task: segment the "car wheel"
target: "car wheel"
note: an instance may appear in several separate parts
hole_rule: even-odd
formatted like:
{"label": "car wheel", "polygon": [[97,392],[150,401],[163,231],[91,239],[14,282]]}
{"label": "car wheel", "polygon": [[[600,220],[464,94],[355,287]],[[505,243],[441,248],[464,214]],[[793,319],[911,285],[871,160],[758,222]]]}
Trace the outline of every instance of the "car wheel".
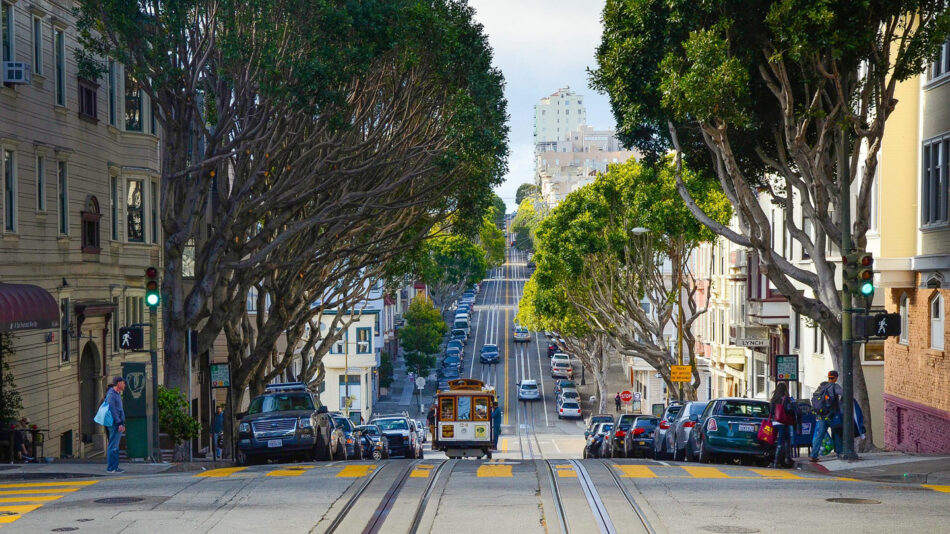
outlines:
{"label": "car wheel", "polygon": [[661,456],[659,450],[658,451],[655,447],[653,450],[653,460],[658,461],[662,460],[661,459]]}
{"label": "car wheel", "polygon": [[673,453],[672,456],[674,461],[683,461],[684,456],[681,452],[679,448],[677,448],[674,443]]}
{"label": "car wheel", "polygon": [[710,454],[706,445],[706,441],[704,437],[699,437],[699,450],[698,459],[699,463],[710,463]]}
{"label": "car wheel", "polygon": [[685,460],[688,462],[696,462],[697,458],[693,450],[692,444],[688,441],[685,448]]}
{"label": "car wheel", "polygon": [[249,462],[250,459],[248,455],[239,449],[238,448],[235,459],[237,465],[242,466],[246,466],[251,465]]}
{"label": "car wheel", "polygon": [[372,454],[372,457],[374,461],[379,461],[383,459],[383,451],[376,449],[375,448]]}

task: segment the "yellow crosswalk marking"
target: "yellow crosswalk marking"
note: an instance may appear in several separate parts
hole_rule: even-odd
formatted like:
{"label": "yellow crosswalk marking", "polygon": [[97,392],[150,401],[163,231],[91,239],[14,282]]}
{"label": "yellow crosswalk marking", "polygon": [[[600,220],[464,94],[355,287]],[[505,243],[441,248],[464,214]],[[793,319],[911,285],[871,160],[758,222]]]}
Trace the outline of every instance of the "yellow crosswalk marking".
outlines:
{"label": "yellow crosswalk marking", "polygon": [[78,486],[86,486],[96,484],[99,480],[94,480],[90,481],[82,481],[60,482],[47,482],[29,483],[7,484],[0,484],[0,488],[24,488],[47,487]]}
{"label": "yellow crosswalk marking", "polygon": [[0,524],[11,523],[19,519],[20,519],[21,515],[8,515],[6,516],[0,516]]}
{"label": "yellow crosswalk marking", "polygon": [[276,469],[267,473],[266,476],[299,476],[306,472],[306,470],[314,468],[316,466],[292,466],[286,468]]}
{"label": "yellow crosswalk marking", "polygon": [[0,505],[0,513],[5,512],[12,513],[20,515],[30,512],[39,508],[44,505],[40,504],[12,505]]}
{"label": "yellow crosswalk marking", "polygon": [[32,489],[10,490],[0,490],[0,495],[13,495],[36,494],[62,493],[75,492],[82,488],[51,488],[49,489]]}
{"label": "yellow crosswalk marking", "polygon": [[565,464],[559,464],[555,466],[559,478],[577,478],[577,474],[573,466]]}
{"label": "yellow crosswalk marking", "polygon": [[621,477],[625,478],[656,478],[657,475],[646,465],[615,465],[615,467],[624,473]]}
{"label": "yellow crosswalk marking", "polygon": [[374,470],[377,467],[373,465],[350,465],[345,467],[335,476],[341,478],[360,478],[368,475],[370,471]]}
{"label": "yellow crosswalk marking", "polygon": [[774,479],[792,479],[803,480],[808,478],[797,475],[793,472],[787,470],[758,468],[753,468],[749,470],[763,477]]}
{"label": "yellow crosswalk marking", "polygon": [[214,478],[227,477],[237,472],[247,469],[247,467],[233,467],[229,468],[222,468],[214,469],[193,475],[196,477],[203,477]]}
{"label": "yellow crosswalk marking", "polygon": [[684,466],[686,465],[680,467],[694,478],[733,478],[729,475],[715,467],[697,466]]}
{"label": "yellow crosswalk marking", "polygon": [[923,487],[931,489],[939,492],[950,493],[950,485],[936,485],[924,484]]}
{"label": "yellow crosswalk marking", "polygon": [[432,470],[435,466],[430,464],[421,464],[416,466],[410,474],[410,478],[427,478],[431,474]]}
{"label": "yellow crosswalk marking", "polygon": [[492,465],[486,464],[479,467],[477,471],[477,477],[512,477],[512,465]]}
{"label": "yellow crosswalk marking", "polygon": [[35,496],[11,497],[4,497],[0,498],[0,503],[27,502],[46,502],[56,500],[64,497],[60,495],[47,495],[49,496],[33,495]]}

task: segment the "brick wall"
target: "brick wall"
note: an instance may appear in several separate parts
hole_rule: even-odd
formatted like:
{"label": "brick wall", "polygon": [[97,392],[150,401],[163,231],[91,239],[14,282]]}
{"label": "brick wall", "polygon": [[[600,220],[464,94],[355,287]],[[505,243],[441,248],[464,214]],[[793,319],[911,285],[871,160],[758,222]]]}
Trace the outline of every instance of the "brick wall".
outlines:
{"label": "brick wall", "polygon": [[885,344],[885,378],[884,389],[885,411],[885,448],[914,452],[950,453],[950,350],[950,322],[944,312],[945,351],[930,349],[930,329],[929,302],[937,290],[943,294],[945,304],[950,303],[950,289],[895,288],[886,290],[886,306],[889,311],[898,312],[900,300],[905,293],[908,297],[908,344],[899,343],[899,338],[889,338]]}

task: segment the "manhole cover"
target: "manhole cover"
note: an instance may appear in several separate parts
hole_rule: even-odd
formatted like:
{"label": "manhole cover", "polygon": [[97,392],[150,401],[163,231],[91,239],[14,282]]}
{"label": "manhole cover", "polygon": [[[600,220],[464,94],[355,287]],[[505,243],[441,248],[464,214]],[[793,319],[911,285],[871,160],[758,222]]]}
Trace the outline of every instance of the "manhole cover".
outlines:
{"label": "manhole cover", "polygon": [[93,502],[103,504],[129,504],[141,502],[145,498],[135,497],[113,497],[107,498],[98,499]]}
{"label": "manhole cover", "polygon": [[830,498],[825,501],[836,503],[845,504],[859,504],[866,505],[877,504],[881,504],[881,501],[874,500],[870,499],[852,498]]}
{"label": "manhole cover", "polygon": [[58,527],[60,528],[55,528],[50,531],[55,532],[61,532],[74,531],[79,529],[76,527]]}
{"label": "manhole cover", "polygon": [[701,530],[719,534],[751,534],[758,533],[759,530],[745,527],[724,525],[709,525],[707,526],[701,527]]}

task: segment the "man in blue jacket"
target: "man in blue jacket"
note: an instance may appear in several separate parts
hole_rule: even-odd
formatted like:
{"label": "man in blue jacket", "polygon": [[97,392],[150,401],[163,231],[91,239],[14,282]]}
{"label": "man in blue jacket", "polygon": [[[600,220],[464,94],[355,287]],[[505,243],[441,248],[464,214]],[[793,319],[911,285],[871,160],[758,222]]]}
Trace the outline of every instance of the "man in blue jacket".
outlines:
{"label": "man in blue jacket", "polygon": [[124,378],[120,376],[116,376],[113,380],[111,386],[108,390],[105,401],[109,407],[113,421],[113,425],[109,430],[109,438],[107,450],[107,473],[122,473],[125,471],[119,468],[119,445],[122,435],[125,431],[125,416],[123,407],[122,394],[126,386],[126,382]]}

